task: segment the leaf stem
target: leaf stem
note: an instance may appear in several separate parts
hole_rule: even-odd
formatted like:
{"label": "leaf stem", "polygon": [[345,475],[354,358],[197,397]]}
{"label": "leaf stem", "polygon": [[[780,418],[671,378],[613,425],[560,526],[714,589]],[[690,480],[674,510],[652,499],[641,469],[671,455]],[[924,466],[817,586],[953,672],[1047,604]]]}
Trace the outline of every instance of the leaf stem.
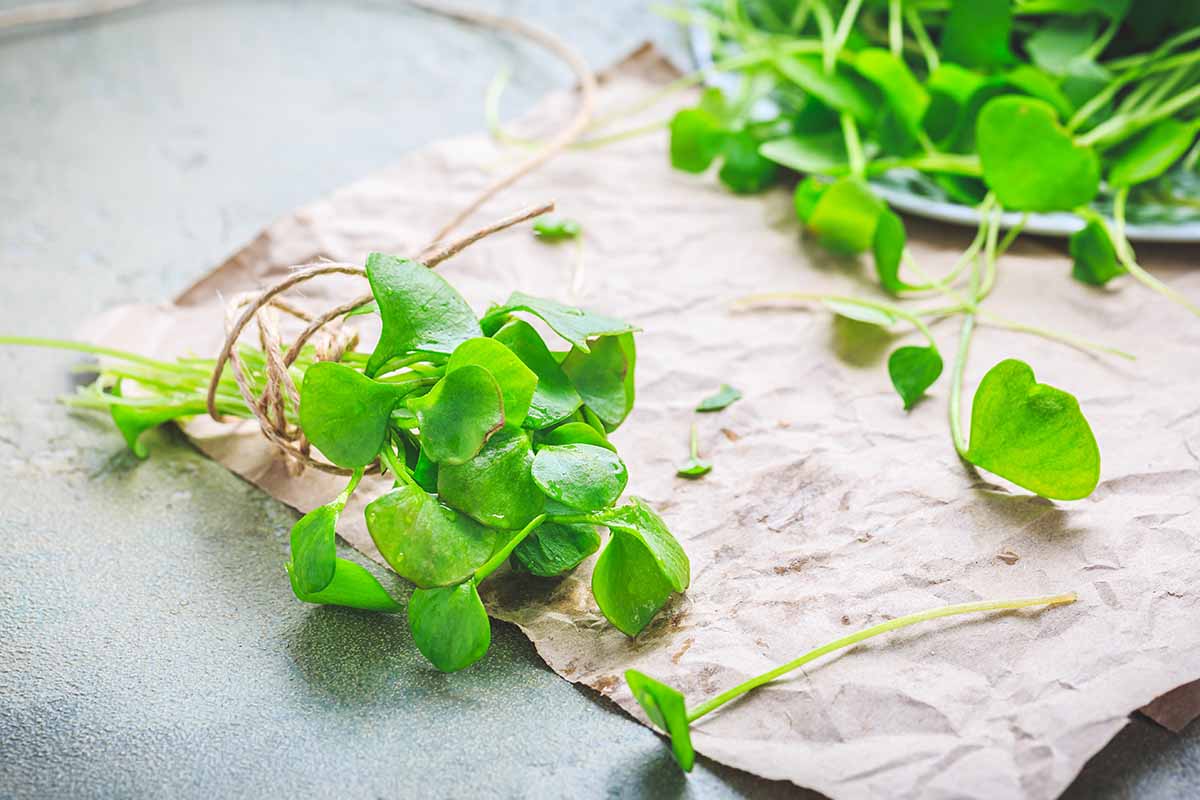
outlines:
{"label": "leaf stem", "polygon": [[928,71],[932,73],[940,67],[940,59],[936,48],[933,44],[920,18],[918,9],[911,7],[905,10],[905,17],[913,31],[914,36],[926,62]]}
{"label": "leaf stem", "polygon": [[698,447],[698,431],[696,423],[692,422],[690,430],[690,455],[691,459],[695,460],[699,458]]}
{"label": "leaf stem", "polygon": [[359,467],[352,472],[348,484],[338,496],[330,505],[335,507],[339,513],[343,510],[350,497],[359,484],[365,472],[365,468]]}
{"label": "leaf stem", "polygon": [[865,177],[866,159],[860,139],[856,123],[852,115],[847,112],[841,112],[840,121],[852,175],[859,178]]}
{"label": "leaf stem", "polygon": [[1069,604],[1076,601],[1077,597],[1073,592],[1059,595],[1011,600],[974,602],[947,606],[923,611],[900,617],[869,627],[816,648],[793,660],[731,688],[692,709],[687,718],[689,724],[694,722],[734,699],[751,691],[832,652],[849,647],[879,635],[935,619],[952,616],[993,611],[1005,611],[1037,606],[1051,606]]}
{"label": "leaf stem", "polygon": [[474,580],[477,585],[484,580],[507,559],[515,548],[529,535],[547,519],[547,514],[541,514],[532,520],[514,536],[510,540],[506,545],[494,554],[484,564],[477,568],[474,574]]}
{"label": "leaf stem", "polygon": [[0,345],[21,346],[58,349],[99,356],[105,356],[153,367],[162,370],[177,372],[188,368],[182,368],[178,365],[125,351],[77,341],[51,338],[11,336],[0,336]]}
{"label": "leaf stem", "polygon": [[1125,209],[1130,187],[1121,187],[1114,196],[1113,206],[1114,224],[1110,231],[1106,220],[1100,219],[1113,242],[1119,261],[1135,279],[1196,315],[1200,317],[1200,308],[1183,295],[1148,272],[1137,263],[1131,247],[1125,235]]}
{"label": "leaf stem", "polygon": [[734,301],[733,310],[744,310],[751,306],[779,301],[822,302],[826,301],[850,304],[882,311],[912,324],[930,343],[936,349],[936,342],[929,327],[917,316],[925,311],[919,310],[915,313],[889,303],[851,296],[796,292],[773,292],[746,296]]}
{"label": "leaf stem", "polygon": [[889,48],[893,56],[900,58],[903,52],[903,25],[901,0],[888,0],[888,34]]}
{"label": "leaf stem", "polygon": [[827,52],[826,58],[827,62],[825,66],[826,72],[832,72],[836,63],[837,56],[844,47],[862,5],[862,0],[848,0],[841,16],[834,34],[832,45],[832,54]]}
{"label": "leaf stem", "polygon": [[959,344],[951,378],[951,389],[949,401],[949,423],[954,446],[961,457],[966,458],[968,446],[961,423],[961,401],[963,385],[963,375],[975,322],[975,312],[967,312],[964,317],[960,335]]}

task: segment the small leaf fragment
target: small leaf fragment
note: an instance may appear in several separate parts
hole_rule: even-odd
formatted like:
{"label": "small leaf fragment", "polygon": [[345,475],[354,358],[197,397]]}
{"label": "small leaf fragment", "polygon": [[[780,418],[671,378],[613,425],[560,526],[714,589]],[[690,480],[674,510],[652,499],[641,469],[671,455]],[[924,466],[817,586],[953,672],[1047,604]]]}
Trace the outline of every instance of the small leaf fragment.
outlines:
{"label": "small leaf fragment", "polygon": [[720,388],[713,394],[703,399],[694,409],[698,412],[714,412],[722,410],[743,397],[742,392],[728,384],[721,384]]}
{"label": "small leaf fragment", "polygon": [[616,452],[615,446],[605,438],[604,434],[598,431],[592,426],[584,422],[568,422],[545,433],[541,441],[546,445],[583,444],[594,445]]}
{"label": "small leaf fragment", "polygon": [[548,216],[541,216],[534,220],[532,224],[533,232],[539,240],[550,243],[554,243],[577,238],[583,230],[577,221],[566,218],[552,218]]}
{"label": "small leaf fragment", "polygon": [[1004,66],[1012,62],[1013,58],[1009,42],[1013,24],[1013,14],[1010,0],[952,0],[949,13],[943,26],[940,44],[945,60],[966,66],[988,68]]}
{"label": "small leaf fragment", "polygon": [[1071,235],[1069,247],[1073,261],[1072,276],[1078,281],[1093,286],[1105,286],[1109,281],[1126,273],[1126,269],[1119,259],[1106,227],[1100,220],[1089,219],[1083,228]]}

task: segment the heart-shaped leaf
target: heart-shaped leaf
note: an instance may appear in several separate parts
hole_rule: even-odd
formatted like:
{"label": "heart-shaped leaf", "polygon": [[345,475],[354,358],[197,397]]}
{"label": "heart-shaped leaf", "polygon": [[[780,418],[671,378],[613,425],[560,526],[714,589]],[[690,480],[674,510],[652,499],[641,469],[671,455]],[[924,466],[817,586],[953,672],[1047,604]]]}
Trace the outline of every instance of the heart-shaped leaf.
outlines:
{"label": "heart-shaped leaf", "polygon": [[535,532],[519,543],[512,553],[511,562],[514,569],[542,577],[553,577],[571,570],[599,549],[601,539],[594,525],[582,524],[564,524],[549,522],[542,524]]}
{"label": "heart-shaped leaf", "polygon": [[503,306],[490,309],[482,321],[483,329],[494,332],[507,322],[510,314],[520,311],[531,313],[540,318],[557,334],[583,352],[589,352],[589,339],[636,332],[639,328],[617,319],[579,308],[565,305],[554,300],[536,297],[515,291]]}
{"label": "heart-shaped leaf", "polygon": [[990,100],[983,108],[977,121],[976,138],[985,181],[995,193],[1001,205],[1010,210],[1043,212],[1074,209],[1091,201],[1099,190],[1099,163],[1092,148],[1075,145],[1070,135],[1057,123],[1054,109],[1043,101],[1028,97],[1002,96]]}
{"label": "heart-shaped leaf", "polygon": [[479,337],[464,342],[455,349],[445,367],[448,374],[470,365],[485,368],[498,383],[503,399],[504,423],[510,427],[518,427],[525,421],[538,381],[537,375],[518,358],[516,354],[499,341],[491,338]]}
{"label": "heart-shaped leaf", "polygon": [[1196,136],[1198,128],[1195,121],[1183,122],[1174,118],[1167,118],[1155,124],[1124,146],[1114,155],[1108,174],[1108,183],[1113,188],[1123,188],[1151,180],[1161,175],[1186,153]]}
{"label": "heart-shaped leaf", "polygon": [[558,362],[533,326],[523,320],[515,319],[506,324],[495,333],[493,338],[510,349],[537,376],[537,384],[530,404],[526,426],[535,429],[542,429],[566,419],[579,408],[583,401]]}
{"label": "heart-shaped leaf", "polygon": [[562,363],[562,367],[590,410],[601,420],[608,431],[615,430],[627,416],[633,406],[635,398],[634,372],[636,363],[636,352],[632,334],[623,334],[618,336],[606,336],[593,342],[590,353],[577,348],[569,353]]}
{"label": "heart-shaped leaf", "polygon": [[833,250],[849,253],[860,253],[872,248],[878,218],[885,207],[862,180],[846,176],[834,182],[820,195],[807,222],[808,226],[820,239],[823,244]]}
{"label": "heart-shaped leaf", "polygon": [[438,472],[438,494],[442,501],[490,527],[519,530],[541,513],[545,503],[545,496],[532,478],[531,469],[534,458],[528,434],[518,429],[506,428],[490,438],[476,457],[460,465],[440,465]]}
{"label": "heart-shaped leaf", "polygon": [[949,13],[944,21],[940,44],[944,59],[964,66],[992,68],[1007,65],[1014,60],[1009,44],[1013,23],[1013,15],[1010,0],[952,0]]}
{"label": "heart-shaped leaf", "polygon": [[427,588],[457,584],[474,574],[475,570],[489,559],[497,545],[497,533],[472,519],[441,504],[437,499],[416,486],[402,485],[366,505],[365,516],[367,527],[376,546],[389,565],[400,575],[420,587]]}
{"label": "heart-shaped leaf", "polygon": [[334,464],[351,469],[366,465],[375,459],[384,443],[391,414],[400,396],[401,388],[373,380],[342,364],[331,362],[317,362],[306,369],[301,389],[300,425],[309,441]]}
{"label": "heart-shaped leaf", "polygon": [[289,571],[294,584],[306,595],[316,594],[328,586],[334,577],[336,553],[336,527],[341,508],[335,504],[321,506],[302,516],[293,526],[290,532],[291,567]]}
{"label": "heart-shaped leaf", "polygon": [[694,765],[695,755],[690,736],[690,725],[688,721],[685,698],[679,691],[632,668],[625,673],[626,680],[634,697],[650,719],[660,729],[667,733],[670,739],[674,758],[684,771],[690,772]]}
{"label": "heart-shaped leaf", "polygon": [[417,416],[422,452],[428,460],[436,463],[461,464],[473,458],[491,435],[505,425],[505,408],[500,387],[490,371],[481,366],[467,364],[447,372],[427,395],[408,400],[407,405]]}
{"label": "heart-shaped leaf", "polygon": [[889,209],[883,209],[878,217],[872,245],[875,267],[882,287],[891,294],[896,295],[913,287],[898,276],[906,241],[906,231],[902,219]]}
{"label": "heart-shaped leaf", "polygon": [[630,636],[635,636],[649,623],[673,593],[685,591],[690,582],[690,565],[686,555],[661,518],[639,498],[631,498],[631,503],[603,514],[597,521],[609,527],[612,535],[593,570],[592,587],[594,598],[607,619],[620,630]]}
{"label": "heart-shaped leaf", "polygon": [[727,134],[722,120],[708,110],[700,107],[678,111],[670,121],[670,160],[673,168],[692,173],[703,173],[721,152]]}
{"label": "heart-shaped leaf", "polygon": [[317,592],[310,593],[303,590],[298,583],[295,572],[295,566],[290,561],[286,566],[294,594],[302,601],[317,604],[336,605],[372,611],[391,612],[398,611],[403,607],[395,601],[369,571],[353,561],[336,558],[332,579],[324,588]]}
{"label": "heart-shaped leaf", "polygon": [[975,395],[972,407],[970,443],[965,459],[976,465],[1049,499],[1074,500],[1089,496],[1099,481],[1100,455],[1096,441],[1075,397],[1059,389],[1036,382],[1033,370],[1022,361],[1009,359],[1000,362],[985,375]]}
{"label": "heart-shaped leaf", "polygon": [[450,354],[461,343],[482,333],[474,312],[458,292],[432,270],[415,261],[373,252],[368,258],[365,266],[370,285],[379,307],[382,323],[380,338],[369,360],[365,371],[368,376],[375,376],[391,358],[412,353]]}
{"label": "heart-shaped leaf", "polygon": [[568,422],[544,433],[542,437],[542,443],[548,445],[582,444],[595,445],[616,452],[615,446],[605,438],[604,434],[584,422]]}
{"label": "heart-shaped leaf", "polygon": [[1112,279],[1126,273],[1126,268],[1121,264],[1106,227],[1100,220],[1090,219],[1082,229],[1071,235],[1069,247],[1073,262],[1072,274],[1075,279],[1083,283],[1094,286],[1104,286]]}
{"label": "heart-shaped leaf", "polygon": [[422,654],[438,669],[444,672],[453,672],[471,665],[486,653],[490,645],[490,622],[472,579],[456,586],[415,590],[409,602],[408,619],[414,642]]}
{"label": "heart-shaped leaf", "polygon": [[568,444],[541,447],[532,463],[532,474],[535,482],[549,498],[570,507],[584,511],[595,511],[612,505],[624,490],[628,477],[625,465],[614,451],[589,444]]}
{"label": "heart-shaped leaf", "polygon": [[888,359],[888,372],[894,387],[902,399],[906,410],[910,410],[942,373],[943,361],[938,351],[932,347],[905,346],[894,351]]}

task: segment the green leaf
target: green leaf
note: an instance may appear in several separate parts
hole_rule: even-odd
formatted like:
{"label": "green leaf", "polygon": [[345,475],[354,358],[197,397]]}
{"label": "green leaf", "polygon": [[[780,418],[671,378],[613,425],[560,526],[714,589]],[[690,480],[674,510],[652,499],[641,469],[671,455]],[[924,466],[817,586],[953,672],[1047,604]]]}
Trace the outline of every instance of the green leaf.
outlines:
{"label": "green leaf", "polygon": [[624,490],[628,477],[626,467],[616,453],[608,449],[588,444],[568,444],[541,447],[532,464],[533,479],[548,497],[567,506],[584,511],[595,511],[612,505]]}
{"label": "green leaf", "polygon": [[975,395],[972,407],[970,442],[965,458],[975,465],[1049,499],[1074,500],[1089,496],[1099,481],[1100,456],[1096,441],[1075,397],[1059,389],[1036,382],[1033,370],[1023,361],[1009,359],[1000,362],[985,375]]}
{"label": "green leaf", "polygon": [[553,300],[531,296],[520,292],[513,292],[505,305],[490,309],[483,321],[484,327],[490,327],[502,320],[506,322],[505,316],[517,311],[524,311],[539,317],[556,333],[575,347],[586,353],[590,350],[588,339],[603,337],[638,331],[637,327],[617,319],[582,309],[565,305]]}
{"label": "green leaf", "polygon": [[373,611],[394,612],[403,608],[387,592],[373,575],[367,569],[352,561],[336,558],[332,580],[321,590],[314,593],[305,592],[297,582],[294,565],[289,562],[286,566],[294,594],[302,601],[315,604],[336,605]]}
{"label": "green leaf", "polygon": [[1116,154],[1112,155],[1108,175],[1108,182],[1111,188],[1118,189],[1149,181],[1161,175],[1186,153],[1195,138],[1198,129],[1195,121],[1185,122],[1172,118],[1167,118],[1150,127],[1120,149]]}
{"label": "green leaf", "polygon": [[336,551],[336,536],[335,531],[341,508],[337,504],[322,505],[302,516],[293,526],[290,532],[291,567],[289,571],[293,582],[305,595],[312,595],[326,588],[334,578]]}
{"label": "green leaf", "polygon": [[335,465],[351,469],[366,465],[375,459],[384,443],[391,414],[401,395],[401,387],[375,381],[342,364],[331,362],[317,362],[306,369],[301,388],[300,425],[309,441]]}
{"label": "green leaf", "polygon": [[857,121],[869,124],[877,114],[878,94],[872,85],[839,63],[832,73],[826,72],[820,55],[779,55],[771,62],[783,76],[830,107],[851,114]]}
{"label": "green leaf", "polygon": [[450,354],[461,343],[482,333],[473,311],[457,291],[433,271],[418,262],[373,252],[366,261],[366,272],[382,318],[382,328],[379,340],[367,363],[366,374],[373,377],[393,357],[414,353]]}
{"label": "green leaf", "polygon": [[593,342],[590,353],[575,347],[562,362],[562,367],[583,399],[586,407],[596,414],[609,431],[616,429],[632,409],[635,398],[634,376],[636,361],[635,345],[631,333],[617,336],[607,336]]}
{"label": "green leaf", "polygon": [[511,350],[501,342],[491,338],[481,337],[465,341],[454,350],[446,365],[446,375],[470,365],[481,367],[487,370],[499,386],[503,399],[504,423],[510,427],[519,427],[527,416],[538,382],[538,376]]}
{"label": "green leaf", "polygon": [[853,62],[856,69],[880,88],[889,105],[910,132],[916,133],[921,130],[921,122],[930,102],[929,94],[917,80],[905,62],[888,51],[880,48],[868,48],[857,53]]}
{"label": "green leaf", "polygon": [[899,277],[899,271],[906,242],[906,231],[902,219],[888,208],[881,211],[877,222],[873,240],[874,262],[881,286],[890,294],[895,295],[914,288]]}
{"label": "green leaf", "polygon": [[794,206],[799,220],[804,224],[808,224],[822,196],[829,187],[829,183],[811,175],[797,184],[794,194]]}
{"label": "green leaf", "polygon": [[760,192],[770,187],[775,181],[778,171],[777,163],[759,154],[759,139],[748,131],[743,130],[729,135],[726,139],[722,152],[724,160],[718,176],[722,183],[735,193],[744,194]]}
{"label": "green leaf", "polygon": [[532,478],[531,467],[534,459],[528,434],[518,429],[506,428],[490,438],[476,457],[462,465],[440,465],[438,473],[438,494],[442,501],[490,527],[519,530],[540,514],[544,506],[544,495]]}
{"label": "green leaf", "polygon": [[727,134],[722,121],[709,111],[699,108],[681,110],[675,114],[670,123],[670,160],[673,168],[692,173],[704,172],[721,152]]}
{"label": "green leaf", "polygon": [[1037,99],[1014,96],[1004,96],[989,100],[978,117],[976,138],[985,181],[995,193],[1001,205],[1010,210],[1041,212],[1072,209],[1090,202],[1099,191],[1099,166],[1097,156],[1091,148],[1076,145],[1069,134],[1058,124],[1053,107]]}
{"label": "green leaf", "polygon": [[848,172],[848,158],[845,148],[845,142],[841,130],[828,132],[812,133],[802,133],[771,140],[759,145],[759,152],[761,156],[785,167],[804,174],[830,175]]}
{"label": "green leaf", "polygon": [[1060,76],[1066,74],[1073,62],[1084,57],[1088,49],[1095,40],[1099,29],[1099,21],[1093,17],[1074,17],[1066,16],[1053,19],[1033,32],[1025,41],[1025,47],[1036,66],[1047,72]]}
{"label": "green leaf", "polygon": [[490,645],[490,623],[473,581],[467,581],[456,586],[415,590],[409,602],[408,619],[414,642],[422,654],[438,669],[444,672],[453,672],[471,665],[486,653]]}
{"label": "green leaf", "polygon": [[424,490],[431,493],[437,493],[438,464],[429,458],[425,451],[421,450],[412,471],[412,476],[415,482]]}
{"label": "green leaf", "polygon": [[347,319],[357,316],[361,316],[375,314],[379,314],[379,307],[377,302],[373,300],[352,310],[346,314],[344,318]]}
{"label": "green leaf", "polygon": [[881,327],[887,327],[894,324],[898,321],[894,315],[885,309],[850,301],[831,299],[824,299],[823,304],[837,315],[860,322]]}
{"label": "green leaf", "polygon": [[368,504],[364,513],[368,530],[381,555],[398,574],[420,587],[427,588],[457,584],[473,575],[474,571],[488,560],[498,545],[497,532],[480,524],[465,515],[443,505],[434,497],[418,487],[404,484]]}
{"label": "green leaf", "polygon": [[615,446],[605,438],[604,434],[585,422],[573,422],[565,423],[551,430],[545,432],[542,438],[542,442],[547,445],[583,444],[594,445],[616,452]]}
{"label": "green leaf", "polygon": [[607,619],[620,630],[630,636],[635,636],[649,623],[666,602],[672,593],[685,591],[690,582],[690,566],[686,555],[659,516],[638,498],[631,498],[631,503],[604,514],[600,522],[608,527],[612,534],[593,571],[592,590],[597,603]]}
{"label": "green leaf", "polygon": [[1093,286],[1105,286],[1110,280],[1126,273],[1126,269],[1120,262],[1105,225],[1097,219],[1087,220],[1085,227],[1070,237],[1070,253],[1073,259],[1072,277],[1081,282]]}
{"label": "green leaf", "polygon": [[684,478],[695,479],[703,476],[712,471],[712,463],[693,456],[677,469],[677,475]]}
{"label": "green leaf", "polygon": [[565,218],[552,218],[548,216],[542,216],[535,219],[532,224],[535,236],[542,241],[553,243],[577,238],[580,234],[582,229],[579,223],[573,220]]}
{"label": "green leaf", "polygon": [[904,346],[899,348],[892,353],[888,361],[888,370],[892,383],[903,402],[906,410],[911,409],[940,375],[943,369],[943,361],[935,347]]}
{"label": "green leaf", "polygon": [[465,463],[476,455],[490,436],[505,425],[505,408],[500,387],[491,373],[486,368],[473,364],[466,364],[447,372],[426,395],[408,400],[407,404],[417,417],[422,453],[428,460],[438,463],[455,464]]}
{"label": "green leaf", "polygon": [[926,83],[926,88],[929,93],[930,103],[923,118],[922,123],[929,136],[936,140],[940,141],[951,135],[957,129],[961,115],[975,93],[985,83],[985,78],[977,73],[953,63],[944,63],[931,73]]}
{"label": "green leaf", "polygon": [[[148,449],[140,440],[142,434],[165,423],[183,418],[207,413],[206,403],[202,400],[190,400],[182,402],[147,405],[110,404],[109,408],[113,422],[125,441],[128,447],[136,457],[143,459],[148,458]],[[120,382],[110,391],[114,396],[121,397]]]}
{"label": "green leaf", "polygon": [[536,531],[525,539],[514,549],[510,560],[514,569],[542,577],[553,577],[571,570],[599,549],[601,538],[595,526],[586,524],[565,524],[549,522],[542,524]]}
{"label": "green leaf", "polygon": [[807,222],[808,226],[819,238],[823,244],[833,250],[848,253],[860,253],[872,248],[877,220],[885,207],[862,180],[851,177],[844,177],[834,182],[821,194]]}
{"label": "green leaf", "polygon": [[495,333],[493,338],[508,347],[537,377],[537,384],[531,400],[526,425],[534,429],[542,429],[566,419],[582,405],[583,400],[536,330],[526,321],[513,319]]}
{"label": "green leaf", "polygon": [[695,409],[698,412],[714,412],[722,410],[743,397],[741,392],[728,384],[722,384],[714,394],[702,399]]}
{"label": "green leaf", "polygon": [[636,670],[626,670],[625,677],[634,697],[650,719],[657,727],[668,734],[675,760],[685,772],[690,772],[694,767],[695,755],[690,736],[690,725],[688,721],[685,698],[679,691]]}
{"label": "green leaf", "polygon": [[1010,0],[952,0],[949,13],[943,26],[940,43],[943,59],[969,67],[991,68],[1005,66],[1014,60],[1009,43],[1013,22],[1012,10]]}

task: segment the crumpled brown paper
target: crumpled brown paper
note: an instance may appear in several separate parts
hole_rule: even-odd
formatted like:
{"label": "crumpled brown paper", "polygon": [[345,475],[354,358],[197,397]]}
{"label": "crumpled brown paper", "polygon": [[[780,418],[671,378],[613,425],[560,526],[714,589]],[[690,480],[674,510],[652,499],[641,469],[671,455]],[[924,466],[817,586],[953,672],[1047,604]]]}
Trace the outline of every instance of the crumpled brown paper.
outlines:
{"label": "crumpled brown paper", "polygon": [[[954,454],[946,424],[946,378],[910,413],[903,412],[882,364],[896,340],[818,309],[731,314],[731,299],[766,290],[870,292],[869,266],[834,259],[799,235],[785,191],[745,199],[667,166],[665,133],[562,156],[490,204],[483,218],[551,197],[585,228],[580,290],[572,296],[575,250],[538,243],[524,229],[489,239],[439,268],[479,310],[516,289],[559,297],[640,323],[637,408],[615,438],[629,466],[631,489],[659,509],[692,558],[693,585],[633,641],[606,624],[587,592],[589,567],[559,582],[505,576],[486,583],[490,613],[521,626],[554,671],[603,693],[643,720],[621,676],[632,666],[679,686],[694,703],[843,633],[905,613],[948,603],[1077,591],[1079,603],[1053,610],[932,622],[828,659],[718,711],[693,729],[697,750],[724,763],[842,797],[1054,797],[1140,706],[1200,675],[1200,370],[1196,370],[1200,325],[1188,313],[1134,284],[1097,292],[1070,280],[1061,242],[1023,240],[1002,261],[992,311],[1118,345],[1138,353],[1137,363],[1092,355],[1034,337],[986,327],[978,332],[967,371],[967,397],[987,368],[1008,355],[1029,361],[1040,380],[1075,392],[1098,437],[1104,459],[1101,485],[1087,501],[1055,504],[967,471]],[[92,327],[94,337],[145,352],[213,354],[221,337],[221,297],[274,282],[288,266],[324,257],[360,263],[371,249],[408,254],[512,158],[476,136],[435,145],[281,220],[168,307],[118,309]],[[250,422],[233,429],[197,419],[185,428],[203,451],[289,504],[304,511],[335,496],[343,481],[311,471],[292,479]],[[601,110],[641,96],[674,74],[658,54],[646,48],[606,76]],[[928,270],[944,271],[972,234],[910,220],[912,251]],[[1178,248],[1175,262],[1158,250],[1145,260],[1178,289],[1200,298],[1200,271],[1181,269],[1197,252]],[[693,420],[713,473],[694,483],[675,478]],[[362,291],[361,283],[339,278],[307,284],[301,302],[318,309]],[[742,389],[746,398],[718,414],[694,415],[693,405],[723,381]],[[1160,702],[1159,718],[1178,728],[1200,713],[1194,688]],[[380,488],[378,481],[357,495],[340,533],[377,559],[357,509]],[[544,103],[532,122],[560,120],[571,99],[563,94]],[[958,325],[936,325],[943,353],[952,354]]]}

